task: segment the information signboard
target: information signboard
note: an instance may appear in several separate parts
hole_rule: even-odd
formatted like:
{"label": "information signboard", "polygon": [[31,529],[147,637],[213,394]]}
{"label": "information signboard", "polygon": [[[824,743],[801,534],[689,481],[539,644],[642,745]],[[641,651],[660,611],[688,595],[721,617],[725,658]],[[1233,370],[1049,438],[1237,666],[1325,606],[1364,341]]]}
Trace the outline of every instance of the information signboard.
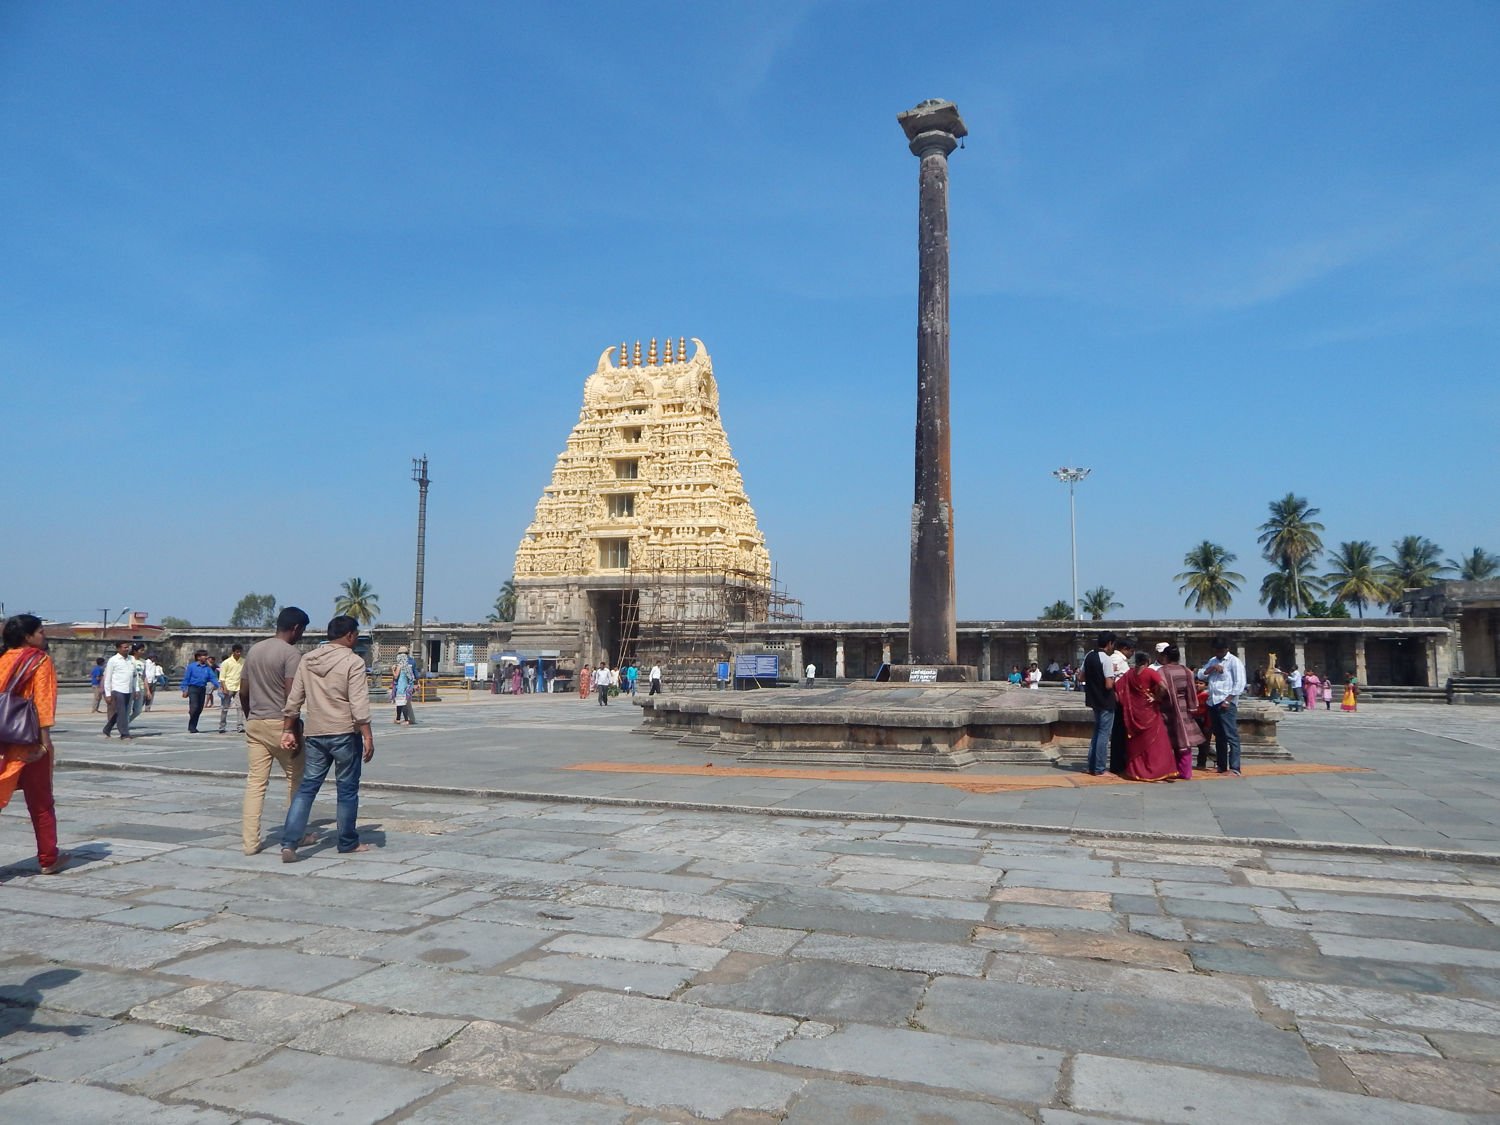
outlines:
{"label": "information signboard", "polygon": [[779,658],[776,654],[763,655],[749,654],[742,654],[735,657],[735,679],[764,679],[775,680],[778,674]]}

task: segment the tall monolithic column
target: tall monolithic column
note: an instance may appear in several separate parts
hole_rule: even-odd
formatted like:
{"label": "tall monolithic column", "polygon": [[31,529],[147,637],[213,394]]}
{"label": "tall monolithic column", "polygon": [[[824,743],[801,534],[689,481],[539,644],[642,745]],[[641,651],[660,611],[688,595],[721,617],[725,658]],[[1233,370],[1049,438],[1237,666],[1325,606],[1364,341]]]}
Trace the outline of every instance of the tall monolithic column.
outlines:
{"label": "tall monolithic column", "polygon": [[912,151],[919,159],[919,215],[918,386],[915,455],[915,489],[911,529],[909,664],[914,665],[956,665],[957,657],[949,405],[949,245],[947,203],[948,155],[967,131],[953,102],[933,99],[897,116]]}

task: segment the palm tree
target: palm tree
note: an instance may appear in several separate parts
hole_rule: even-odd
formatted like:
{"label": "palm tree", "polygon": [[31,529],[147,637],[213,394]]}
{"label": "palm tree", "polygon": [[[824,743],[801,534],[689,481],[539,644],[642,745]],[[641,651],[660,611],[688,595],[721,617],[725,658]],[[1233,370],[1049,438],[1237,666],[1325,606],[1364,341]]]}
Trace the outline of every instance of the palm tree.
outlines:
{"label": "palm tree", "polygon": [[1429,587],[1441,575],[1449,571],[1450,567],[1440,562],[1441,548],[1431,540],[1417,535],[1408,535],[1392,543],[1394,557],[1380,556],[1379,560],[1393,595],[1399,596],[1405,589]]}
{"label": "palm tree", "polygon": [[490,623],[510,622],[514,621],[517,605],[517,590],[514,577],[505,581],[502,585],[494,603],[493,611],[485,619]]}
{"label": "palm tree", "polygon": [[1311,559],[1300,559],[1294,566],[1274,570],[1263,579],[1260,589],[1259,600],[1265,605],[1268,612],[1274,614],[1284,609],[1289,618],[1303,614],[1320,591],[1322,583],[1311,571]]}
{"label": "palm tree", "polygon": [[1053,621],[1074,620],[1074,609],[1067,601],[1060,599],[1044,608],[1039,619]]}
{"label": "palm tree", "polygon": [[[1283,574],[1286,598],[1283,602],[1291,615],[1304,609],[1309,599],[1302,587],[1303,564],[1310,565],[1323,550],[1320,535],[1325,526],[1313,519],[1321,510],[1310,506],[1308,501],[1289,492],[1283,499],[1268,503],[1270,518],[1260,526],[1257,542],[1263,547],[1263,557],[1279,567]],[[1266,586],[1263,582],[1261,599],[1264,603]]]}
{"label": "palm tree", "polygon": [[1496,577],[1500,572],[1500,557],[1476,546],[1470,555],[1458,560],[1451,558],[1446,560],[1447,569],[1458,572],[1460,581],[1483,581]]}
{"label": "palm tree", "polygon": [[1084,593],[1081,603],[1081,610],[1088,614],[1091,620],[1097,621],[1103,619],[1111,610],[1123,608],[1123,604],[1113,600],[1115,592],[1101,585]]}
{"label": "palm tree", "polygon": [[1330,559],[1330,568],[1324,576],[1324,592],[1337,605],[1353,605],[1361,618],[1366,605],[1384,604],[1388,599],[1389,590],[1384,576],[1376,560],[1376,550],[1372,542],[1362,540],[1341,543]]}
{"label": "palm tree", "polygon": [[375,619],[379,612],[378,597],[370,586],[360,578],[355,577],[344,581],[341,587],[341,593],[335,600],[335,614],[355,617],[362,625],[367,625]]}
{"label": "palm tree", "polygon": [[1184,603],[1199,612],[1206,611],[1212,619],[1216,613],[1226,612],[1245,577],[1226,568],[1238,557],[1218,544],[1205,540],[1185,554],[1183,562],[1185,570],[1175,576],[1174,580],[1180,582],[1179,593],[1188,595]]}

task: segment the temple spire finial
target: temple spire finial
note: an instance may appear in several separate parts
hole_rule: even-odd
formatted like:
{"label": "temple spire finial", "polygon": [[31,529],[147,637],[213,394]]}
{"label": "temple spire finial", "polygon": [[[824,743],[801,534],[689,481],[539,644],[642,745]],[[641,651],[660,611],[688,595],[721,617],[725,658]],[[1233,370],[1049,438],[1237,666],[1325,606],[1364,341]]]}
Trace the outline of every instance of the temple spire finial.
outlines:
{"label": "temple spire finial", "polygon": [[648,365],[654,367],[658,365],[658,345],[657,338],[651,338],[649,345],[648,358]]}
{"label": "temple spire finial", "polygon": [[637,367],[641,366],[642,356],[642,347],[639,339],[634,343],[633,356],[633,366]]}

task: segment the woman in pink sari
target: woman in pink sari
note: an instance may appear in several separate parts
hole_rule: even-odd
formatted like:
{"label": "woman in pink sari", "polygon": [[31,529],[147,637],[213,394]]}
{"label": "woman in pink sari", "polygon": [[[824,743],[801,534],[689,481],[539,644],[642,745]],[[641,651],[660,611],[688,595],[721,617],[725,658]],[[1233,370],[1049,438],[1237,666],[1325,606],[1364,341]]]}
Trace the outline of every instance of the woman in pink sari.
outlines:
{"label": "woman in pink sari", "polygon": [[1127,734],[1127,762],[1125,776],[1133,780],[1153,782],[1178,779],[1177,762],[1159,704],[1167,692],[1161,674],[1149,667],[1151,657],[1144,652],[1136,655],[1136,666],[1118,680],[1115,685],[1116,697]]}
{"label": "woman in pink sari", "polygon": [[1163,680],[1165,691],[1162,708],[1169,741],[1174,751],[1179,777],[1184,780],[1191,780],[1193,750],[1206,743],[1207,737],[1194,715],[1199,701],[1194,673],[1180,664],[1180,653],[1176,646],[1168,644],[1161,652],[1159,673]]}
{"label": "woman in pink sari", "polygon": [[1304,675],[1303,683],[1306,705],[1306,709],[1310,711],[1315,709],[1322,681],[1315,671],[1310,670]]}

